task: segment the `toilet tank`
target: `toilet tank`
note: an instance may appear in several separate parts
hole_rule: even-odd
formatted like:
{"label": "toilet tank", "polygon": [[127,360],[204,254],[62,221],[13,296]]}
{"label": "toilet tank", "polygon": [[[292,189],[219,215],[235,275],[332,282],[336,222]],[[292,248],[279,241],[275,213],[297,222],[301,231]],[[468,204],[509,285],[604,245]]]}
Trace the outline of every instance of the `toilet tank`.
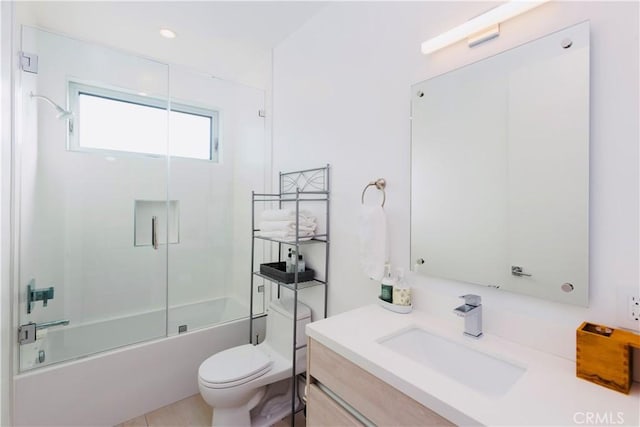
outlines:
{"label": "toilet tank", "polygon": [[[292,344],[293,330],[293,312],[294,302],[292,298],[280,298],[272,301],[269,307],[266,324],[266,336],[265,341],[276,351],[290,361],[293,350]],[[305,303],[297,302],[297,313],[296,346],[299,347],[306,344],[305,325],[311,321],[311,310]]]}

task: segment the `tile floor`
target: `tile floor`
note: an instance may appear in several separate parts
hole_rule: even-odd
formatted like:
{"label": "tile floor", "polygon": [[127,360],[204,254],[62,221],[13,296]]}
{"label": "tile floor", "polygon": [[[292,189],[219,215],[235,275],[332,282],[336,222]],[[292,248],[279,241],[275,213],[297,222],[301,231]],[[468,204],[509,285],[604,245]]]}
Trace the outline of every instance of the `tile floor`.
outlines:
{"label": "tile floor", "polygon": [[[149,413],[142,415],[118,425],[117,427],[206,427],[211,426],[212,409],[203,400],[199,393],[190,397],[158,409]],[[302,411],[296,415],[295,427],[305,427],[306,422]],[[286,427],[290,426],[290,419],[287,417],[275,424],[275,427]]]}

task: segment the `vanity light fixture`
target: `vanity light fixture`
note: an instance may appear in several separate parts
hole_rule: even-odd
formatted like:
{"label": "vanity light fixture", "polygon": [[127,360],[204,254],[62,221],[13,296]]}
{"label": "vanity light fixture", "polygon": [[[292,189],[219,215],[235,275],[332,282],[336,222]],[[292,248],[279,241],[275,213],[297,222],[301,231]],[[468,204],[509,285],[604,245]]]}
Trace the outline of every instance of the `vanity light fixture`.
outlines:
{"label": "vanity light fixture", "polygon": [[507,2],[476,17],[456,27],[422,43],[421,50],[423,54],[428,54],[457,42],[465,38],[470,38],[470,45],[472,46],[495,37],[499,34],[499,24],[541,5],[549,0],[525,1],[520,1],[516,0]]}
{"label": "vanity light fixture", "polygon": [[173,31],[167,28],[163,28],[159,31],[161,36],[168,39],[172,39],[176,37],[176,33]]}

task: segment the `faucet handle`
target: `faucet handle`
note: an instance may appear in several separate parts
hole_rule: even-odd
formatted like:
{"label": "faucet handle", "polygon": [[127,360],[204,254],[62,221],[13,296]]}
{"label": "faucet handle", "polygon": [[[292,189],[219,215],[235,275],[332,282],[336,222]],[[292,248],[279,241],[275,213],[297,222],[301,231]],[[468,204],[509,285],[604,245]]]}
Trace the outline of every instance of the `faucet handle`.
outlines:
{"label": "faucet handle", "polygon": [[464,299],[466,305],[467,304],[473,306],[477,306],[481,305],[481,296],[472,294],[466,294],[468,295],[463,295],[458,298],[460,298]]}

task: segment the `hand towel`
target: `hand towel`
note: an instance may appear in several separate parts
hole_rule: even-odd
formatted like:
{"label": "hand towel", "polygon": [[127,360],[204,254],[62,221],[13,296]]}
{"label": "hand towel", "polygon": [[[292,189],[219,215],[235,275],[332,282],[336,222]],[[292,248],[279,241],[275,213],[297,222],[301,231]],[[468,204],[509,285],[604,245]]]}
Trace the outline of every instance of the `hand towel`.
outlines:
{"label": "hand towel", "polygon": [[359,217],[360,261],[363,272],[371,279],[376,280],[381,280],[384,275],[385,264],[388,258],[386,217],[382,206],[370,206],[362,205]]}

